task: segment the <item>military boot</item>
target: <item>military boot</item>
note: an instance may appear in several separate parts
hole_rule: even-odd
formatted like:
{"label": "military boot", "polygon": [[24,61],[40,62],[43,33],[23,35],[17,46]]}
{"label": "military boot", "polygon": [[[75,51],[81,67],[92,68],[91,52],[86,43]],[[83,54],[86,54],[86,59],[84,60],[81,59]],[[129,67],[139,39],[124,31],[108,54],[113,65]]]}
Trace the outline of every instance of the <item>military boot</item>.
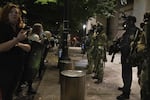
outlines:
{"label": "military boot", "polygon": [[130,93],[124,93],[124,91],[121,95],[117,96],[117,100],[126,100],[130,98]]}
{"label": "military boot", "polygon": [[98,79],[98,75],[95,75],[91,78],[94,79]]}
{"label": "military boot", "polygon": [[95,81],[95,84],[99,84],[102,83],[102,79],[97,79],[97,81]]}

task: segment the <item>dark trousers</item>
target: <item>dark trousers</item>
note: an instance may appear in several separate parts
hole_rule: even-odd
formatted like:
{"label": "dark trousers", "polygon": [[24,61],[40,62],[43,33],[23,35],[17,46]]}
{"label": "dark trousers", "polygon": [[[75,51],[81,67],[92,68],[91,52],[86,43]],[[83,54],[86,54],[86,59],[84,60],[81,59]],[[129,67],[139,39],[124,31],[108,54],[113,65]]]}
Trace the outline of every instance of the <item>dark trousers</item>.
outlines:
{"label": "dark trousers", "polygon": [[131,86],[132,82],[132,67],[128,62],[128,56],[127,56],[129,52],[127,51],[129,50],[123,50],[125,51],[121,52],[121,57],[122,71],[122,75],[123,85],[124,83],[123,88],[123,93],[128,94],[126,95],[130,95]]}
{"label": "dark trousers", "polygon": [[13,100],[13,94],[20,79],[21,75],[21,69],[20,71],[18,70],[19,71],[7,70],[2,70],[4,71],[0,71],[0,75],[3,75],[1,76],[0,77],[0,78],[2,82],[0,82],[0,86],[2,94],[2,100]]}
{"label": "dark trousers", "polygon": [[7,73],[12,75],[7,75],[10,77],[4,76],[2,77],[4,77],[3,81],[5,81],[3,85],[1,85],[2,87],[1,88],[2,92],[1,90],[2,94],[2,100],[12,100],[13,98],[13,94],[15,87],[14,88],[15,83],[13,79],[14,79],[14,74],[10,72],[11,73]]}

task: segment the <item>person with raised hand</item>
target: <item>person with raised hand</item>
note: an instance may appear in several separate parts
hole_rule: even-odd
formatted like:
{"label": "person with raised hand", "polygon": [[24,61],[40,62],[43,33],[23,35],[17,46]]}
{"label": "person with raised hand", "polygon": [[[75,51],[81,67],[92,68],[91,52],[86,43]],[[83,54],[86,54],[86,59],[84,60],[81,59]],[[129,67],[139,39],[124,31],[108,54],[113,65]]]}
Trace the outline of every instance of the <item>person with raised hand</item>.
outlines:
{"label": "person with raised hand", "polygon": [[13,94],[21,77],[21,76],[24,66],[25,61],[24,58],[25,53],[29,52],[31,48],[31,47],[28,42],[27,37],[27,30],[25,30],[23,29],[25,24],[23,23],[22,16],[20,9],[18,5],[11,3],[7,3],[2,9],[0,20],[0,88],[2,95],[2,100],[13,100]]}

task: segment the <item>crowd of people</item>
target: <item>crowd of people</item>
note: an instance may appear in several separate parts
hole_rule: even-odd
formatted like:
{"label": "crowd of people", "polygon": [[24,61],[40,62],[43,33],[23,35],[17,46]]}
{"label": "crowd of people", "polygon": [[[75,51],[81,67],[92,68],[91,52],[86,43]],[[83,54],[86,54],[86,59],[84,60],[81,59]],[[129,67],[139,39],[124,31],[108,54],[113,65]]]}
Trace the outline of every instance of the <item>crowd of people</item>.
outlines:
{"label": "crowd of people", "polygon": [[[28,27],[24,22],[22,18],[22,14],[20,10],[19,6],[12,3],[8,3],[0,11],[0,69],[0,100],[13,100],[14,93],[19,94],[22,90],[21,85],[27,82],[28,88],[28,94],[35,94],[36,92],[32,86],[33,81],[36,76],[41,79],[41,74],[44,67],[44,62],[50,48],[54,47],[54,41],[51,41],[52,33],[49,31],[44,31],[43,25],[40,23],[35,23],[32,27]],[[142,56],[145,54],[147,42],[145,32],[145,22],[141,23],[141,28],[139,28],[135,25],[136,21],[136,16],[127,16],[125,19],[124,28],[125,32],[119,39],[119,49],[121,54],[122,76],[123,86],[118,88],[118,90],[122,91],[122,94],[116,97],[119,100],[125,100],[130,98],[131,87],[132,83],[132,67],[137,67],[138,70],[137,75],[139,79],[139,84],[141,87],[141,100],[147,100],[144,98],[150,96],[145,89],[146,84],[145,80],[143,84],[144,77],[142,72],[147,71],[143,69],[143,66],[148,63],[147,59]],[[87,73],[94,73],[93,79],[98,79],[95,83],[100,84],[103,80],[104,68],[105,63],[107,60],[106,56],[107,46],[107,36],[103,30],[104,26],[101,23],[97,22],[97,24],[92,26],[92,28],[89,32],[86,40],[83,46],[85,50],[84,53],[87,52],[88,65],[87,68]]]}
{"label": "crowd of people", "polygon": [[47,55],[50,48],[52,48],[53,44],[49,43],[51,42],[52,33],[49,31],[44,31],[43,26],[41,23],[35,23],[32,27],[28,27],[24,22],[22,18],[22,14],[20,9],[18,5],[11,3],[9,3],[4,6],[3,7],[0,12],[0,63],[0,100],[13,100],[14,93],[15,94],[17,94],[22,91],[21,85],[22,85],[27,82],[28,90],[28,94],[35,94],[36,92],[34,88],[33,90],[32,84],[34,79],[38,74],[38,78],[42,78],[41,74],[44,69],[44,63],[46,59],[45,59]]}

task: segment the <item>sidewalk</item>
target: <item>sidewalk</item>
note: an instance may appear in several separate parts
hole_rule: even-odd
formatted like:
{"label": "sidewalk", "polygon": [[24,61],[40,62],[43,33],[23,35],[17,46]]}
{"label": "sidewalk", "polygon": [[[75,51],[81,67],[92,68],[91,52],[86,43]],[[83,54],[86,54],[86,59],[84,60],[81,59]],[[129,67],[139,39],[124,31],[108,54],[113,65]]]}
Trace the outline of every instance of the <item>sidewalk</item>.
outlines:
{"label": "sidewalk", "polygon": [[[105,65],[104,76],[104,78],[103,83],[99,84],[95,84],[93,79],[91,78],[92,76],[92,74],[87,74],[86,77],[86,89],[85,100],[116,100],[116,96],[117,96],[122,93],[121,92],[117,90],[118,86],[122,86],[121,71],[120,58],[120,54],[116,54],[113,64],[111,61],[110,63],[111,56],[107,55],[107,60],[108,60]],[[37,93],[34,98],[34,100],[60,100],[60,84],[58,83],[59,77],[59,71],[57,68],[57,55],[54,54],[54,52],[50,52],[47,58],[48,58],[48,62],[46,71],[45,72],[42,80],[39,85]],[[86,56],[85,54],[83,58],[82,56],[80,48],[72,47],[74,48],[69,48],[69,56],[73,62],[73,66],[86,68],[87,62]],[[140,100],[140,88],[138,84],[137,79],[136,72],[137,72],[136,68],[133,68],[133,80],[132,84],[130,100]],[[54,51],[56,51],[55,49]]]}

